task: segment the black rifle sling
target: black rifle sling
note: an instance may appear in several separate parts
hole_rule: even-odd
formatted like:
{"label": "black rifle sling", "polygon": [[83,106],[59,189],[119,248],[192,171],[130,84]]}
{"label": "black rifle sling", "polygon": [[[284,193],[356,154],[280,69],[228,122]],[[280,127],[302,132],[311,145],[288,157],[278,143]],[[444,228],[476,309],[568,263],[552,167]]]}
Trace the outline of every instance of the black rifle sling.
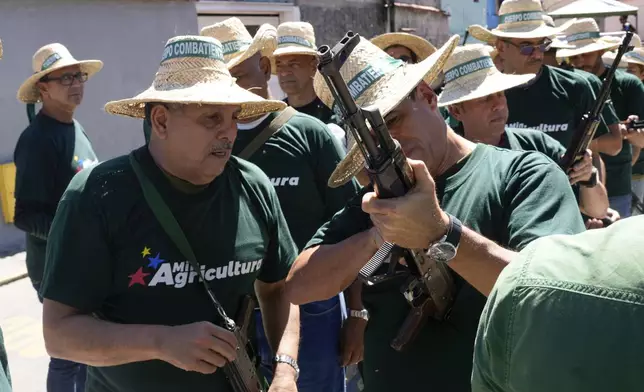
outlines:
{"label": "black rifle sling", "polygon": [[274,134],[279,131],[279,129],[289,121],[297,112],[293,107],[288,106],[280,112],[270,123],[270,124],[261,131],[237,156],[240,158],[247,160],[254,154],[256,150],[260,147]]}
{"label": "black rifle sling", "polygon": [[139,163],[131,152],[129,156],[130,163],[136,175],[147,203],[164,230],[193,268],[199,275],[220,316],[229,329],[235,327],[234,322],[227,316],[223,307],[214,295],[205,278],[196,259],[196,257],[183,231],[169,208],[158,191],[145,174]]}

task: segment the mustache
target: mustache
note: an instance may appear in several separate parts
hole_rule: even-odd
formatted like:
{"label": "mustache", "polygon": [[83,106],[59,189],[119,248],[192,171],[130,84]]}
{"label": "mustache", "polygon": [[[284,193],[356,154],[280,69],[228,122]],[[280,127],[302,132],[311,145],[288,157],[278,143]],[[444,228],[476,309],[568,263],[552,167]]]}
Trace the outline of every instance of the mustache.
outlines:
{"label": "mustache", "polygon": [[229,141],[224,141],[212,146],[210,150],[210,153],[214,153],[219,152],[232,150],[233,146],[234,143]]}

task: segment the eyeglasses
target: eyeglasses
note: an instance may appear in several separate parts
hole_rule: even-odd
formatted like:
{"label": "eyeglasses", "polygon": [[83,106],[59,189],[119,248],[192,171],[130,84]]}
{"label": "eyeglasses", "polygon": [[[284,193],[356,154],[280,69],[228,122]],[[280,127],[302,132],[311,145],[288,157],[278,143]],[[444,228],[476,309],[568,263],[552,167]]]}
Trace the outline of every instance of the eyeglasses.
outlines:
{"label": "eyeglasses", "polygon": [[52,77],[46,76],[40,80],[43,82],[57,81],[64,86],[71,86],[76,79],[80,84],[85,83],[88,79],[88,73],[84,72],[78,72],[74,74],[66,73],[59,77]]}
{"label": "eyeglasses", "polygon": [[552,40],[546,39],[543,43],[537,44],[522,44],[518,45],[508,40],[502,40],[505,42],[515,47],[519,48],[519,53],[525,56],[529,56],[532,55],[534,51],[538,49],[542,54],[549,50],[552,43]]}

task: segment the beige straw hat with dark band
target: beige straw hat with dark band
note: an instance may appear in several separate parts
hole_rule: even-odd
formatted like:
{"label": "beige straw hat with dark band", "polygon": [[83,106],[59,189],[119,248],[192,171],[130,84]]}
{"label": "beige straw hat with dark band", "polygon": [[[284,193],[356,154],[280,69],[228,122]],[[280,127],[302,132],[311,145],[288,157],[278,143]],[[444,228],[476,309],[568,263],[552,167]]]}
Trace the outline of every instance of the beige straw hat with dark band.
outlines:
{"label": "beige straw hat with dark band", "polygon": [[[636,34],[633,34],[629,45],[634,47],[635,50],[625,53],[619,63],[618,68],[627,68],[629,63],[644,65],[644,52],[642,49],[642,45],[640,37]],[[616,50],[604,53],[602,56],[602,61],[608,65],[612,64],[616,56]],[[604,39],[609,42],[613,42],[621,45],[623,38],[623,34],[619,35],[611,36],[605,36]]]}
{"label": "beige straw hat with dark band", "polygon": [[200,34],[206,36],[214,38],[220,42],[223,48],[224,60],[229,70],[259,52],[265,57],[270,57],[277,46],[277,32],[274,26],[267,24],[261,25],[253,38],[239,18],[233,17],[221,22],[202,28]]}
{"label": "beige straw hat with dark band", "polygon": [[534,78],[536,74],[515,75],[502,73],[496,68],[487,48],[481,44],[461,46],[456,48],[448,59],[444,67],[445,83],[443,90],[438,98],[438,106],[441,107],[480,98],[515,87],[525,84]]}
{"label": "beige straw hat with dark band", "polygon": [[276,75],[276,57],[284,55],[307,55],[317,57],[317,50],[314,29],[310,23],[306,22],[286,22],[281,24],[277,28],[277,47],[270,58],[272,67],[272,73]]}
{"label": "beige straw hat with dark band", "polygon": [[571,49],[559,49],[556,54],[557,58],[567,58],[590,52],[609,50],[608,51],[618,48],[621,41],[607,36],[601,36],[599,28],[594,19],[590,18],[583,18],[575,21],[566,29],[564,41],[568,44],[574,47]]}
{"label": "beige straw hat with dark band", "polygon": [[240,119],[253,117],[285,108],[286,104],[280,101],[267,100],[238,86],[224,63],[222,44],[214,38],[202,36],[178,36],[169,40],[165,46],[160,65],[151,87],[135,97],[106,103],[105,109],[108,113],[138,118],[145,118],[145,104],[153,102],[213,105],[241,105]]}
{"label": "beige straw hat with dark band", "polygon": [[[459,35],[453,35],[445,45],[421,62],[414,64],[407,64],[400,60],[396,60],[369,41],[361,37],[361,41],[354,49],[340,70],[341,75],[348,85],[351,94],[359,107],[375,106],[379,109],[383,117],[400,104],[421,81],[433,80],[441,71],[447,59],[458,44],[460,39]],[[328,185],[335,188],[346,183],[365,166],[365,160],[352,137],[347,139],[351,147],[347,155],[339,164],[329,179]],[[314,90],[323,103],[338,113],[333,96],[323,78],[318,71],[314,80]]]}
{"label": "beige straw hat with dark band", "polygon": [[65,46],[59,43],[54,43],[41,47],[34,55],[32,61],[33,75],[28,78],[20,87],[17,94],[17,99],[25,103],[35,103],[41,100],[39,91],[36,86],[40,79],[49,74],[59,69],[75,65],[79,65],[82,71],[87,73],[89,77],[100,71],[103,66],[103,62],[99,60],[76,60]]}
{"label": "beige straw hat with dark band", "polygon": [[523,38],[527,39],[551,37],[565,30],[573,21],[568,21],[564,25],[557,27],[549,27],[544,19],[544,13],[540,0],[506,0],[501,5],[499,11],[499,23],[497,27],[491,30],[479,25],[470,26],[468,30],[473,37],[488,44],[494,44],[498,38]]}

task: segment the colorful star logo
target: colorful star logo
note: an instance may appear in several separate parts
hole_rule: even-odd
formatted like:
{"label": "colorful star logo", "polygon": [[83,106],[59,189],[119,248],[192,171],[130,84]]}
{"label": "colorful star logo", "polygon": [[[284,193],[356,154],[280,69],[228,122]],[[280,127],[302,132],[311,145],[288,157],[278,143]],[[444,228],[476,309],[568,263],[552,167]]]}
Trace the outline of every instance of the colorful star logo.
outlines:
{"label": "colorful star logo", "polygon": [[144,246],[144,248],[142,252],[141,251],[142,257],[146,258],[144,257],[151,255],[150,251],[152,250],[146,246]]}
{"label": "colorful star logo", "polygon": [[149,262],[150,261],[147,267],[151,267],[155,269],[157,269],[159,264],[163,263],[165,260],[160,258],[160,253],[157,253],[157,254],[154,258],[148,257]]}
{"label": "colorful star logo", "polygon": [[129,275],[130,281],[128,287],[130,287],[136,284],[140,284],[144,286],[148,286],[147,285],[144,279],[147,276],[151,274],[147,273],[144,273],[142,269],[142,267],[141,267],[133,274]]}

